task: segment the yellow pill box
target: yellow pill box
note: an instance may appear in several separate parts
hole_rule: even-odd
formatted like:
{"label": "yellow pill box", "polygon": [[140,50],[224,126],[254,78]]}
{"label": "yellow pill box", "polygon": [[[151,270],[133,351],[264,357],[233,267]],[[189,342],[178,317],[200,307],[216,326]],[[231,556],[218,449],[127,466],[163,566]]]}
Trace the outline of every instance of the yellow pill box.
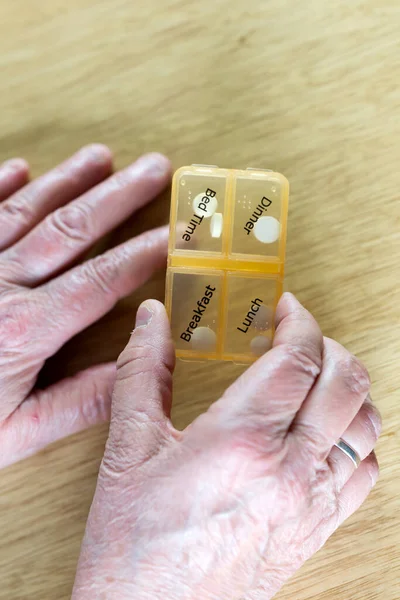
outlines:
{"label": "yellow pill box", "polygon": [[271,347],[275,310],[282,291],[286,242],[289,184],[284,176],[273,171],[251,169],[243,170],[231,170],[198,165],[180,168],[174,175],[172,189],[166,294],[166,304],[178,358],[190,360],[226,360],[241,363],[252,362]]}

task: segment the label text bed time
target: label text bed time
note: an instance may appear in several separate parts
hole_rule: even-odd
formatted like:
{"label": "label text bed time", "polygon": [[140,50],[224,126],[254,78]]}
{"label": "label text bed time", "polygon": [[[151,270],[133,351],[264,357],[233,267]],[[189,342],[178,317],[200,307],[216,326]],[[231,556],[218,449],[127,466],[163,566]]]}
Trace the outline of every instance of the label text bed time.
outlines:
{"label": "label text bed time", "polygon": [[[202,223],[204,217],[207,213],[207,206],[210,201],[210,199],[216,197],[216,192],[208,187],[205,194],[197,205],[196,210],[188,224],[182,238],[184,241],[189,242],[198,225]],[[198,211],[205,214],[197,214],[197,210]]]}

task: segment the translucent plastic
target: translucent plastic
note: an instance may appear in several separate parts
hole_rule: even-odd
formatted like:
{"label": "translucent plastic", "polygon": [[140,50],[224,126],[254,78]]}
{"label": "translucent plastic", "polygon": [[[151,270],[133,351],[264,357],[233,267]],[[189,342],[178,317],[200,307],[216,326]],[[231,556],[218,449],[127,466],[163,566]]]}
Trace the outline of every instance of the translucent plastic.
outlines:
{"label": "translucent plastic", "polygon": [[[223,273],[210,271],[205,273],[201,271],[195,271],[187,272],[187,270],[173,269],[168,275],[167,281],[171,288],[172,298],[177,301],[173,308],[171,315],[171,325],[173,337],[178,351],[205,350],[211,355],[216,354],[217,350],[218,325],[220,321],[221,307],[221,295],[223,279]],[[204,328],[210,328],[209,336],[203,332]]]}
{"label": "translucent plastic", "polygon": [[202,177],[190,168],[177,171],[175,178],[174,192],[176,196],[174,215],[171,215],[171,236],[173,240],[174,249],[186,252],[222,253],[222,237],[214,238],[210,235],[210,227],[211,219],[215,212],[220,213],[224,216],[225,206],[225,200],[227,193],[228,172],[224,170],[216,170],[208,177]]}
{"label": "translucent plastic", "polygon": [[251,362],[271,347],[275,309],[282,291],[286,238],[289,185],[284,176],[274,172],[250,170],[241,171],[220,169],[216,167],[191,166],[179,169],[174,175],[172,191],[168,267],[166,289],[166,306],[170,318],[177,356],[184,359],[207,360],[229,360],[242,363]]}
{"label": "translucent plastic", "polygon": [[281,291],[276,278],[242,273],[228,273],[226,278],[227,286],[227,310],[227,314],[224,347],[224,353],[236,358],[259,355],[253,350],[264,345],[265,349],[269,349],[271,344],[275,306]]}

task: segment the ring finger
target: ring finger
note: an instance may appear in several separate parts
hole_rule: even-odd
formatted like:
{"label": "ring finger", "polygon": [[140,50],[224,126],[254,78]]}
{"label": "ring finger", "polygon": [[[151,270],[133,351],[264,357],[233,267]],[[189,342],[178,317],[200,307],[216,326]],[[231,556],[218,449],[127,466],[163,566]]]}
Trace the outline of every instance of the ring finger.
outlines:
{"label": "ring finger", "polygon": [[[360,460],[363,461],[370,455],[374,448],[381,431],[381,419],[378,411],[368,397],[358,413],[341,437],[342,440],[356,452]],[[327,459],[335,479],[338,491],[342,489],[354,472],[356,467],[353,461],[341,450],[335,446],[332,449]]]}
{"label": "ring finger", "polygon": [[330,339],[324,337],[324,347],[322,371],[310,393],[298,412],[292,424],[290,433],[297,441],[297,448],[301,447],[306,454],[311,454],[319,461],[325,461],[335,443],[342,434],[351,424],[360,410],[368,395],[370,387],[370,379],[364,366],[341,345]]}

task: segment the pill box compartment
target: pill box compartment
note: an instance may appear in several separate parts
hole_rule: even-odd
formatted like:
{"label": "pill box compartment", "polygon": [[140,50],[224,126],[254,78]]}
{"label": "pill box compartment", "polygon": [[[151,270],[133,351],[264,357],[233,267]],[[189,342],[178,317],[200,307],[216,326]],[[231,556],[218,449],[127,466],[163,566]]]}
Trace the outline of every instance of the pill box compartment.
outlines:
{"label": "pill box compartment", "polygon": [[197,167],[182,168],[175,174],[173,184],[171,214],[171,223],[175,223],[174,229],[171,233],[170,246],[170,252],[184,252],[189,254],[198,252],[210,254],[219,254],[223,251],[224,235],[223,225],[225,218],[226,199],[228,191],[228,172],[222,169],[215,170]]}
{"label": "pill box compartment", "polygon": [[240,254],[258,257],[263,260],[269,259],[273,261],[284,260],[284,251],[286,239],[286,222],[288,195],[288,187],[286,179],[278,174],[261,172],[241,171],[234,176],[232,188],[233,209],[232,226],[232,231],[230,235],[230,251],[233,256]]}
{"label": "pill box compartment", "polygon": [[223,273],[178,269],[171,269],[167,276],[167,295],[166,300],[167,310],[170,315],[172,334],[178,355],[189,358],[215,358],[220,348],[221,338],[221,297],[224,278]]}
{"label": "pill box compartment", "polygon": [[226,326],[223,347],[224,354],[237,362],[249,362],[259,357],[271,348],[274,326],[274,318],[277,303],[282,292],[282,280],[273,276],[264,275],[258,276],[228,272],[226,276]]}
{"label": "pill box compartment", "polygon": [[202,360],[207,359],[223,359],[241,363],[250,363],[270,349],[273,335],[275,308],[282,291],[282,283],[280,278],[266,275],[242,274],[235,272],[220,272],[201,270],[170,269],[167,281],[167,309],[171,317],[172,334],[176,347],[177,355],[182,358]]}

